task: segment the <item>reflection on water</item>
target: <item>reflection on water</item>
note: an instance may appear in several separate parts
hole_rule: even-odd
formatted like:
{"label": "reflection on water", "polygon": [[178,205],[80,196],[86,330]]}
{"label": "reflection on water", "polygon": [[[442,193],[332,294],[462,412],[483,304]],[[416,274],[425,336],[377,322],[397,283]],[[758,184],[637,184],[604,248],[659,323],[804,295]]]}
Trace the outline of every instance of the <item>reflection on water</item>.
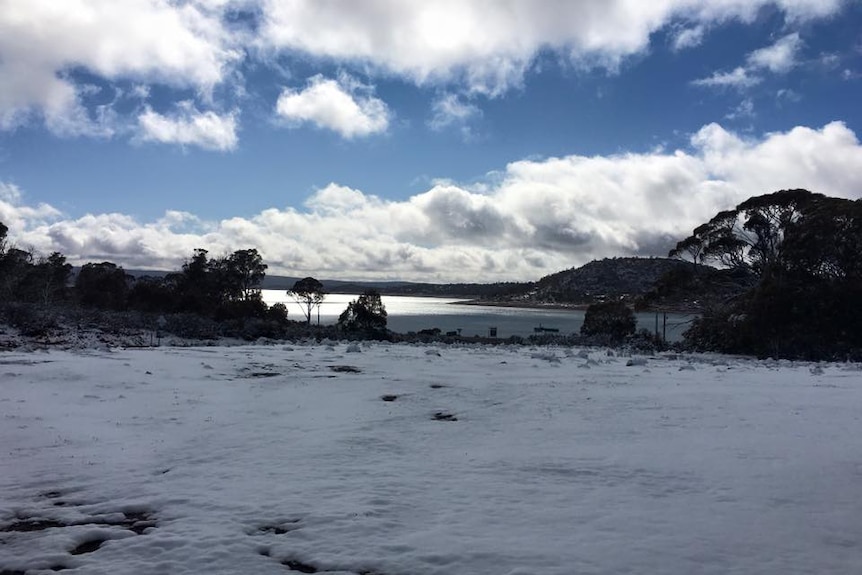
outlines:
{"label": "reflection on water", "polygon": [[[443,332],[459,331],[464,336],[488,336],[490,328],[497,328],[497,337],[506,338],[513,335],[526,336],[532,335],[537,327],[556,329],[563,335],[579,332],[584,316],[583,310],[536,309],[467,305],[458,305],[463,299],[401,296],[381,296],[388,313],[388,327],[393,331],[402,333],[415,332],[423,329],[438,328]],[[319,311],[319,320],[322,325],[335,323],[339,315],[358,295],[338,294],[328,294]],[[290,319],[301,320],[305,318],[303,309],[281,290],[262,290],[263,300],[270,305],[280,302],[288,306]],[[673,341],[681,339],[681,334],[687,327],[692,315],[667,314],[667,339]],[[638,329],[654,330],[656,326],[656,313],[638,313]],[[314,310],[311,322],[317,323],[319,310]],[[658,331],[663,331],[663,317],[658,317]]]}

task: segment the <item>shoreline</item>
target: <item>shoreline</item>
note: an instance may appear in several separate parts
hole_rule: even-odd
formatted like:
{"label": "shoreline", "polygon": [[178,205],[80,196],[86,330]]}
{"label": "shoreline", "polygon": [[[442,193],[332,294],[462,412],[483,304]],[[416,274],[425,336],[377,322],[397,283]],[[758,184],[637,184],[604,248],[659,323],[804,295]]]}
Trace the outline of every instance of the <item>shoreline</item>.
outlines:
{"label": "shoreline", "polygon": [[524,302],[493,301],[477,299],[469,299],[463,301],[451,302],[451,305],[464,305],[475,306],[498,307],[532,310],[539,309],[570,310],[574,310],[585,311],[589,305],[585,304],[557,303]]}
{"label": "shoreline", "polygon": [[[532,310],[540,309],[561,310],[586,311],[591,304],[561,303],[523,302],[495,301],[490,301],[478,299],[471,299],[462,301],[451,302],[451,305],[463,305],[476,306],[499,307]],[[634,309],[635,313],[663,313],[685,315],[700,315],[703,311],[696,309],[689,308],[659,307],[652,307],[640,310]]]}

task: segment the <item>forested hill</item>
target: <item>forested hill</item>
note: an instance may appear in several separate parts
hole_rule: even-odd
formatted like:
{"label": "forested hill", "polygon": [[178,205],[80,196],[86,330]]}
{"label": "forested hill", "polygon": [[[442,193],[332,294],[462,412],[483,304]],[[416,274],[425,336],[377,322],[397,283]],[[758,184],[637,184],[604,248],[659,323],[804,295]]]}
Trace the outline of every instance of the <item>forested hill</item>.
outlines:
{"label": "forested hill", "polygon": [[634,298],[648,293],[655,285],[658,279],[669,272],[692,264],[673,259],[624,257],[591,261],[580,268],[573,268],[542,277],[527,297],[528,301],[539,303],[558,303],[587,304],[600,299],[625,297]]}

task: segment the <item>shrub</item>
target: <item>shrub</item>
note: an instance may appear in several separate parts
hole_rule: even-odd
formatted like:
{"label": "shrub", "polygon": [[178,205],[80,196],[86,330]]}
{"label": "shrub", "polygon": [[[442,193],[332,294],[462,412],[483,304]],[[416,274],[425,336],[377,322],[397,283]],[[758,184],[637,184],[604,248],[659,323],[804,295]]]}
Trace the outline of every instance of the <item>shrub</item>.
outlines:
{"label": "shrub", "polygon": [[586,311],[584,322],[580,331],[582,335],[589,336],[607,337],[613,343],[618,343],[636,331],[636,319],[633,312],[625,303],[618,301],[595,303],[590,305]]}
{"label": "shrub", "polygon": [[387,313],[379,293],[375,290],[368,290],[351,303],[339,317],[338,324],[339,329],[348,332],[363,332],[367,334],[385,334],[387,322]]}

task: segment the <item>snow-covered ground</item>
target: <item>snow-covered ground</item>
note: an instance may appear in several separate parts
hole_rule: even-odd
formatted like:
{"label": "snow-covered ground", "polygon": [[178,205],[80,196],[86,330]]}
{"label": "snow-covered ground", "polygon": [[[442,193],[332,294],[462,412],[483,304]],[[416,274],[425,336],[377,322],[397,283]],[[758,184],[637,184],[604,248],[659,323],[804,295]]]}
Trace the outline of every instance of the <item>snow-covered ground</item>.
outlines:
{"label": "snow-covered ground", "polygon": [[585,574],[850,574],[862,572],[862,374],[859,365],[762,362],[715,356],[655,357],[640,361],[591,350],[367,344],[352,354],[344,343],[334,344],[0,353],[0,573],[161,574],[285,574],[299,572],[396,575]]}

